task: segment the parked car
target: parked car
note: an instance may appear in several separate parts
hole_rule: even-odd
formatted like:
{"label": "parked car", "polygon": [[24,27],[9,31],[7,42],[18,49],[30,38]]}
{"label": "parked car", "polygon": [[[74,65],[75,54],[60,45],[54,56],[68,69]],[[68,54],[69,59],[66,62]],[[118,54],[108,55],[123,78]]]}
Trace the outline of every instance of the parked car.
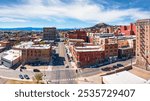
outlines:
{"label": "parked car", "polygon": [[114,69],[119,68],[117,65],[113,65],[113,67]]}
{"label": "parked car", "polygon": [[68,64],[66,67],[67,68],[69,68]]}
{"label": "parked car", "polygon": [[103,66],[103,64],[98,64],[98,66]]}
{"label": "parked car", "polygon": [[26,67],[24,66],[19,67],[22,69],[26,69]]}
{"label": "parked car", "polygon": [[20,74],[19,77],[20,79],[24,79],[23,75]]}
{"label": "parked car", "polygon": [[28,75],[26,74],[25,73],[24,78],[29,79],[30,79]]}
{"label": "parked car", "polygon": [[117,64],[118,67],[123,67],[123,65],[121,64]]}
{"label": "parked car", "polygon": [[40,72],[40,70],[38,69],[33,69],[33,72]]}
{"label": "parked car", "polygon": [[103,67],[105,68],[101,68],[101,70],[105,71],[109,71],[114,69],[111,67]]}

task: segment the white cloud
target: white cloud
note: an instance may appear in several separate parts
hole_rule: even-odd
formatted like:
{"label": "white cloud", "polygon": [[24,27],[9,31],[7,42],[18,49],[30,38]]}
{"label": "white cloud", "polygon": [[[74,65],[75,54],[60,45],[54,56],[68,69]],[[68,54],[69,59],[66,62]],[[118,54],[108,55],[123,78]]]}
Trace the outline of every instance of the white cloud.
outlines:
{"label": "white cloud", "polygon": [[27,22],[27,20],[21,19],[16,19],[12,18],[2,17],[1,19],[0,17],[0,22]]}
{"label": "white cloud", "polygon": [[58,17],[58,19],[71,18],[83,21],[98,22],[104,22],[108,23],[116,21],[116,22],[125,19],[126,17],[130,17],[131,19],[135,19],[148,18],[150,14],[150,12],[148,11],[143,11],[137,8],[123,9],[124,10],[114,9],[109,9],[105,10],[103,5],[98,5],[93,2],[91,1],[93,0],[73,0],[69,3],[62,2],[62,0],[26,0],[26,3],[25,3],[21,5],[16,5],[8,7],[6,6],[0,7],[0,17],[4,18],[5,16],[6,18],[7,19],[3,21],[8,21],[10,20],[18,22],[20,21],[24,22],[25,20],[22,19],[26,19],[38,18],[42,19],[53,20],[56,16],[56,21]]}

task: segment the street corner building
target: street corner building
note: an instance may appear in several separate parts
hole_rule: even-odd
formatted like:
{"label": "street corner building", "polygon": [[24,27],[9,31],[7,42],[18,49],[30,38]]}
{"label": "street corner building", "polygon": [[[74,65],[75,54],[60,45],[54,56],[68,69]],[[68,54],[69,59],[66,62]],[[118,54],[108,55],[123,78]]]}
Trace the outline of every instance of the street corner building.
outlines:
{"label": "street corner building", "polygon": [[20,50],[16,50],[12,49],[4,52],[2,57],[1,58],[1,64],[2,64],[7,67],[9,68],[18,66],[21,62],[22,58],[22,51]]}
{"label": "street corner building", "polygon": [[103,62],[104,56],[104,50],[99,46],[92,45],[91,43],[77,43],[74,45],[70,46],[70,49],[73,56],[73,58],[78,68],[79,67],[83,67],[93,65],[98,64],[102,62]]}
{"label": "street corner building", "polygon": [[17,50],[21,50],[22,52],[22,64],[26,64],[35,63],[35,62],[39,64],[40,63],[48,64],[51,60],[52,50],[52,46],[49,44],[33,44],[33,42],[25,42],[21,44],[13,47],[13,48]]}

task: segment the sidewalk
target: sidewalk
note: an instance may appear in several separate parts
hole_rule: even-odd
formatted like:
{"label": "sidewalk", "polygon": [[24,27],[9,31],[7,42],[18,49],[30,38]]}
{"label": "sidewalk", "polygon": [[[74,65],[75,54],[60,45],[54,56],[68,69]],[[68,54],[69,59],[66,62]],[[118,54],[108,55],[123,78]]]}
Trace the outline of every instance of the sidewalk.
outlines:
{"label": "sidewalk", "polygon": [[[102,72],[95,75],[83,77],[79,77],[81,78],[78,80],[77,79],[78,84],[102,84],[102,80],[101,76],[106,75],[112,74],[116,72],[120,72],[125,70],[128,69],[128,68],[130,65],[131,64],[127,65],[124,67],[119,68],[115,70],[104,72],[103,70]],[[80,79],[81,79],[81,80],[80,81]]]}
{"label": "sidewalk", "polygon": [[97,75],[86,77],[82,77],[78,79],[80,80],[77,80],[77,83],[80,84],[102,84],[102,79],[100,75],[101,74],[97,74]]}

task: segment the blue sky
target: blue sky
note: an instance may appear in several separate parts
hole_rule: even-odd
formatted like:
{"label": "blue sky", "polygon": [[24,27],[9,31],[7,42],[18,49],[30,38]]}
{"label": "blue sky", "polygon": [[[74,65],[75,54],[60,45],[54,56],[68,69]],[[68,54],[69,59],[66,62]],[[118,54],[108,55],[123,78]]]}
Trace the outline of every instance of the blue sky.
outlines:
{"label": "blue sky", "polygon": [[150,0],[0,0],[0,26],[1,28],[24,27],[37,27],[54,26],[60,28],[78,28],[92,26],[98,23],[104,22],[113,25],[118,25],[122,24],[125,25],[131,23],[129,22],[134,22],[138,19],[150,18],[150,8],[149,3],[150,5]]}

